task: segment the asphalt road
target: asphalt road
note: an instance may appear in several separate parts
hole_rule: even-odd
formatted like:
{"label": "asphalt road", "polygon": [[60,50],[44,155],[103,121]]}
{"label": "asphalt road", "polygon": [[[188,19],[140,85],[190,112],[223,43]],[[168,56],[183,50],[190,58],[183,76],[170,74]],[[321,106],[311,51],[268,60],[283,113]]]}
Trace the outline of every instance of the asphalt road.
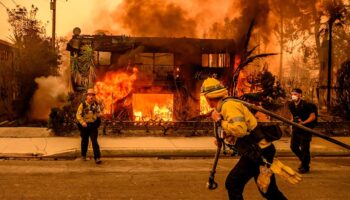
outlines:
{"label": "asphalt road", "polygon": [[[219,183],[219,188],[212,191],[206,190],[206,184],[213,159],[167,159],[145,158],[119,158],[117,159],[105,159],[102,165],[95,165],[94,161],[68,160],[57,161],[49,160],[42,161],[36,160],[0,160],[0,199],[119,199],[137,200],[142,199],[164,199],[168,200],[177,199],[211,199],[227,199],[224,183],[227,173],[238,160],[233,158],[220,160],[215,180]],[[279,177],[277,179],[279,187],[288,198],[297,200],[310,199],[325,200],[350,199],[350,158],[313,158],[312,163],[312,173],[304,175],[302,183],[293,186]],[[262,199],[252,179],[247,186],[244,193],[245,199]],[[282,158],[282,161],[295,168],[298,164],[296,159],[290,158]]]}

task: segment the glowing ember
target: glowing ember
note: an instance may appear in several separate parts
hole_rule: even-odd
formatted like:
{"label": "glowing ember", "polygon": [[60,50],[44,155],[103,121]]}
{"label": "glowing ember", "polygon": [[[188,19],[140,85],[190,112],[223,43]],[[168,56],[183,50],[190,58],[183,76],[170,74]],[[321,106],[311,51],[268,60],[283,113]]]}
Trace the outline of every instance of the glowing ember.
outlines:
{"label": "glowing ember", "polygon": [[134,112],[134,120],[137,121],[145,121],[154,120],[161,121],[159,120],[166,121],[172,121],[173,119],[173,94],[133,94],[132,101],[133,108]]}
{"label": "glowing ember", "polygon": [[103,114],[112,114],[115,109],[113,105],[117,101],[125,97],[131,92],[133,88],[133,84],[136,79],[136,75],[138,71],[135,67],[132,74],[128,74],[124,72],[107,72],[105,76],[102,81],[100,81],[96,82],[95,87],[96,95],[98,99],[98,100],[102,102],[104,106]]}
{"label": "glowing ember", "polygon": [[200,114],[203,115],[201,114],[206,114],[210,112],[212,110],[207,102],[205,97],[204,95],[200,95]]}

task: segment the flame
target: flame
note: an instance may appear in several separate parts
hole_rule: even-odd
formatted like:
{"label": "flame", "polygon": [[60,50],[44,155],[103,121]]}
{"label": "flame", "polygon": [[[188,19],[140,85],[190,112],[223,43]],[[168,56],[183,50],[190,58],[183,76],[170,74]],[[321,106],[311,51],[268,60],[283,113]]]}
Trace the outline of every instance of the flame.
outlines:
{"label": "flame", "polygon": [[142,112],[138,111],[134,112],[135,121],[142,121]]}
{"label": "flame", "polygon": [[137,77],[136,75],[138,71],[136,68],[133,68],[133,72],[134,73],[130,74],[123,72],[107,72],[102,81],[100,81],[96,82],[95,87],[96,94],[98,101],[102,102],[102,104],[104,108],[102,112],[104,114],[112,114],[115,109],[113,105],[117,101],[125,97],[131,92],[133,88],[133,84]]}
{"label": "flame", "polygon": [[203,115],[201,114],[206,114],[210,112],[212,110],[208,103],[207,102],[207,101],[204,95],[200,95],[200,114]]}
{"label": "flame", "polygon": [[241,57],[239,55],[235,55],[234,60],[234,71],[237,70],[238,67],[241,62]]}
{"label": "flame", "polygon": [[162,121],[173,121],[173,94],[133,94],[133,103],[132,101],[134,112],[134,120],[137,121],[147,121],[151,120]]}
{"label": "flame", "polygon": [[252,83],[251,85],[248,81],[247,72],[243,70],[241,70],[238,77],[236,89],[237,90],[237,94],[238,96],[242,96],[243,94],[248,93],[252,91]]}
{"label": "flame", "polygon": [[[259,74],[256,74],[255,69],[257,67],[254,67],[254,69],[248,66],[243,69],[240,70],[237,81],[236,90],[236,94],[237,96],[241,96],[245,94],[246,93],[252,93],[261,92],[262,90],[261,86],[257,85],[259,84],[254,84],[254,79],[258,78]],[[241,58],[239,55],[235,55],[234,70],[237,70],[238,67],[241,62]]]}
{"label": "flame", "polygon": [[153,113],[156,120],[172,121],[172,113],[170,109],[168,107],[164,106],[160,108],[157,104],[154,106]]}

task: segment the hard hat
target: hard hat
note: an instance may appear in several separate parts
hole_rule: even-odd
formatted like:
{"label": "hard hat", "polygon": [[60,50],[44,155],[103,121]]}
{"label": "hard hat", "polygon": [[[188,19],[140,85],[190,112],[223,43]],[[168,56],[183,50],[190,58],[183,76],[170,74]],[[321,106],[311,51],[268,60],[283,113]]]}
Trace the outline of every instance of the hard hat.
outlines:
{"label": "hard hat", "polygon": [[91,88],[87,90],[86,94],[89,95],[89,94],[96,95],[96,94],[93,88]]}
{"label": "hard hat", "polygon": [[201,93],[208,98],[218,98],[223,97],[228,95],[228,91],[227,90],[217,79],[213,78],[207,78],[203,83],[201,89]]}

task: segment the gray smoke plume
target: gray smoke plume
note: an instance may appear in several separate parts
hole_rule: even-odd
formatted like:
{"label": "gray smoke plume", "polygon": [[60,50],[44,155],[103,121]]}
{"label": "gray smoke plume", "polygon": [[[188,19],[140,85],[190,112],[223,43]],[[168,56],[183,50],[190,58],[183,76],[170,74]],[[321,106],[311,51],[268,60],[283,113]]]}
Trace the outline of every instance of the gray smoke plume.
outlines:
{"label": "gray smoke plume", "polygon": [[196,29],[197,23],[194,19],[188,16],[188,12],[178,5],[166,1],[148,0],[129,0],[127,1],[123,1],[115,11],[116,12],[111,13],[115,23],[121,23],[124,28],[130,31],[130,34],[140,36],[147,36],[154,37],[156,36],[181,37],[185,36],[190,37],[194,37],[196,34]]}
{"label": "gray smoke plume", "polygon": [[[269,0],[242,0],[240,1],[241,7],[241,16],[232,20],[232,24],[234,24],[236,32],[234,36],[234,39],[239,40],[247,33],[249,26],[253,19],[255,22],[255,28],[258,28],[260,33],[265,38],[263,39],[268,40],[269,35],[271,31],[271,29],[268,22],[269,16],[268,16],[270,11]],[[236,4],[236,2],[231,9],[232,10],[237,9]]]}

